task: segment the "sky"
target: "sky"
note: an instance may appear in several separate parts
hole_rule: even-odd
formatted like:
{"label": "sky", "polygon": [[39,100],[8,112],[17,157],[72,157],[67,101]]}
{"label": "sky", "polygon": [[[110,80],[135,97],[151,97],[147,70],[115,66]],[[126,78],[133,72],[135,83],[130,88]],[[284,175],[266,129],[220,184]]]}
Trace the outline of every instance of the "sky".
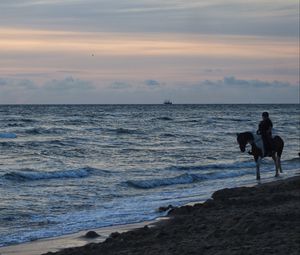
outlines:
{"label": "sky", "polygon": [[177,103],[299,103],[299,0],[141,0],[137,1],[129,0],[0,0],[0,104],[158,104],[167,99]]}

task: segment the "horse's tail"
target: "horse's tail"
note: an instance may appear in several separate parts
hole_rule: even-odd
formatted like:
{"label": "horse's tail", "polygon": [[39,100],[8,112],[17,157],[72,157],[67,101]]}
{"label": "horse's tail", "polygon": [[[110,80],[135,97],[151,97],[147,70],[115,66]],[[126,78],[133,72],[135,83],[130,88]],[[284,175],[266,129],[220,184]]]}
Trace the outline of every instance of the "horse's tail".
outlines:
{"label": "horse's tail", "polygon": [[282,154],[284,146],[284,142],[283,139],[279,136],[275,136],[273,140],[273,144],[274,148],[277,153],[277,156],[280,158]]}

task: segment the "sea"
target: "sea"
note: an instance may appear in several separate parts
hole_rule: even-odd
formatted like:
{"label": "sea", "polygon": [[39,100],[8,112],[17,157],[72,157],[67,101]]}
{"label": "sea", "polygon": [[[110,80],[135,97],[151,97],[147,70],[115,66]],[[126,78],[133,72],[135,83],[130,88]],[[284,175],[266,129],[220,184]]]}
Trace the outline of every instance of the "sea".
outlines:
{"label": "sea", "polygon": [[[255,163],[250,155],[240,152],[236,139],[236,133],[256,130],[263,111],[268,111],[274,126],[273,133],[281,136],[285,143],[282,159],[283,173],[279,179],[293,176],[299,174],[300,164],[298,153],[300,152],[300,104],[280,105],[219,105],[165,105],[0,105],[0,247],[51,237],[55,237],[93,228],[140,222],[157,218],[166,215],[158,209],[169,205],[178,206],[209,199],[214,191],[224,188],[257,184],[255,173]],[[262,182],[275,180],[274,164],[270,158],[262,160],[261,171]]]}

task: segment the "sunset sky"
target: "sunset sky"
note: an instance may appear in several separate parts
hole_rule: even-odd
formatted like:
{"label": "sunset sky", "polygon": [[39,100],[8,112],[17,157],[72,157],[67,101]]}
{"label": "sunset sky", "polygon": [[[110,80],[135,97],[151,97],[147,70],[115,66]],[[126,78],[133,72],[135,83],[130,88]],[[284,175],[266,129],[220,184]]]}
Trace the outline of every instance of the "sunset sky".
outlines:
{"label": "sunset sky", "polygon": [[153,0],[0,0],[0,104],[31,103],[93,103],[97,104],[118,103],[162,103],[166,98],[178,103],[299,103],[299,0],[291,0]]}

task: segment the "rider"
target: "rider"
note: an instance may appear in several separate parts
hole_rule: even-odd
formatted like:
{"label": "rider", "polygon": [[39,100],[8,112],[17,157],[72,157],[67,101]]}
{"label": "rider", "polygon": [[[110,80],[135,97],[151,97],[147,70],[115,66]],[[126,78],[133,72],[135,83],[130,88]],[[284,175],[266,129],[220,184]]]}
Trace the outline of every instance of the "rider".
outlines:
{"label": "rider", "polygon": [[269,113],[267,112],[263,112],[262,115],[262,119],[263,119],[259,124],[258,131],[257,129],[257,134],[261,135],[262,137],[263,142],[265,151],[265,156],[271,156],[272,152],[272,130],[273,124],[269,117]]}

